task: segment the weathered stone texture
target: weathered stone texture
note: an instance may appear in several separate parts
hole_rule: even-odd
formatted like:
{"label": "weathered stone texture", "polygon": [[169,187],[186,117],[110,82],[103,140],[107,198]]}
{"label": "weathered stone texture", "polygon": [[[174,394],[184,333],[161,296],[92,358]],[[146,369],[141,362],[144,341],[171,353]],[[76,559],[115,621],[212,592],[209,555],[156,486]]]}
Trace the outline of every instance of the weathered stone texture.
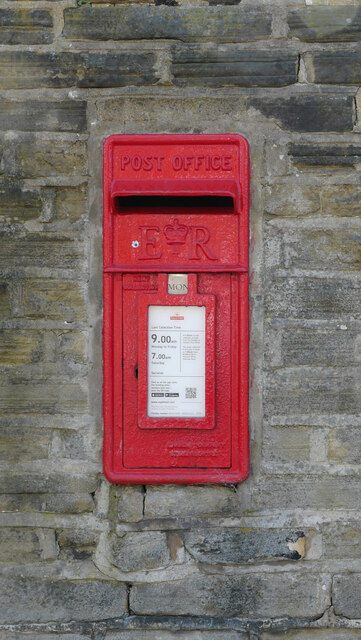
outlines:
{"label": "weathered stone texture", "polygon": [[338,428],[330,432],[328,442],[328,458],[334,463],[344,463],[357,465],[360,463],[361,449],[361,429],[357,428],[348,427],[346,428]]}
{"label": "weathered stone texture", "polygon": [[111,555],[110,559],[112,563],[123,571],[132,571],[158,569],[167,566],[170,562],[170,554],[167,542],[166,533],[155,531],[151,532],[128,533],[121,537],[113,536],[111,544]]}
{"label": "weathered stone texture", "polygon": [[361,551],[361,527],[359,522],[350,520],[346,525],[339,521],[322,526],[323,551],[325,558],[340,558],[338,559],[350,558],[359,559]]}
{"label": "weathered stone texture", "polygon": [[272,223],[266,233],[266,255],[267,265],[284,267],[288,269],[306,269],[359,270],[361,259],[361,226],[347,224],[347,228],[343,227],[327,228],[326,224],[317,226],[313,225],[308,228],[285,225],[281,226],[276,223]]}
{"label": "weathered stone texture", "polygon": [[360,574],[356,573],[352,573],[348,575],[335,575],[333,582],[333,604],[336,615],[341,615],[347,618],[361,618],[361,585]]}
{"label": "weathered stone texture", "polygon": [[234,509],[237,509],[238,501],[237,496],[233,489],[220,486],[203,487],[201,486],[163,486],[150,486],[147,490],[145,501],[145,517],[149,518],[175,516],[191,516],[193,515],[202,516],[215,514],[220,515],[226,515],[232,513]]}
{"label": "weathered stone texture", "polygon": [[277,278],[271,284],[266,296],[266,307],[267,315],[272,315],[282,317],[317,318],[322,317],[337,317],[341,314],[350,314],[359,313],[360,307],[357,302],[359,298],[360,286],[358,281],[347,278],[337,279],[308,277],[307,279],[294,277],[288,278]]}
{"label": "weathered stone texture", "polygon": [[298,95],[280,98],[271,96],[265,96],[261,98],[252,97],[249,104],[269,118],[273,118],[282,128],[300,132],[324,132],[331,131],[335,132],[352,131],[354,123],[353,105],[353,97],[349,95],[335,94],[306,94],[299,93]]}
{"label": "weathered stone texture", "polygon": [[86,101],[65,100],[57,102],[53,101],[33,100],[29,100],[22,102],[10,100],[2,100],[0,104],[0,129],[8,130],[9,129],[27,131],[69,131],[82,132],[86,130]]}
{"label": "weathered stone texture", "polygon": [[45,459],[48,458],[51,439],[51,433],[30,429],[8,427],[1,427],[0,436],[0,460],[7,460],[20,461]]}
{"label": "weathered stone texture", "polygon": [[84,249],[79,241],[74,241],[73,237],[41,233],[19,234],[19,232],[14,230],[3,232],[0,231],[0,268],[19,268],[19,256],[21,256],[21,267],[37,266],[44,268],[56,268],[71,269],[80,268],[84,259]]}
{"label": "weathered stone texture", "polygon": [[361,368],[355,368],[347,369],[329,366],[324,370],[315,367],[306,369],[299,367],[277,370],[267,375],[265,383],[266,415],[323,414],[358,414],[361,410],[361,398],[359,392],[361,380]]}
{"label": "weathered stone texture", "polygon": [[0,8],[0,44],[14,45],[21,44],[31,45],[34,44],[47,44],[53,42],[54,37],[52,29],[53,25],[53,21],[51,13],[45,9],[26,9]]}
{"label": "weathered stone texture", "polygon": [[289,152],[295,165],[301,168],[321,167],[334,168],[355,168],[361,163],[361,146],[356,144],[325,144],[321,143],[316,145],[312,144],[289,144]]}
{"label": "weathered stone texture", "polygon": [[125,612],[126,604],[126,585],[104,581],[88,580],[46,580],[23,578],[2,578],[0,582],[0,621],[9,623],[24,622],[44,622],[50,620],[94,620],[109,617],[121,616]]}
{"label": "weathered stone texture", "polygon": [[42,493],[38,494],[34,493],[12,493],[0,495],[0,506],[2,511],[7,512],[24,512],[22,513],[34,512],[58,514],[74,514],[87,513],[93,511],[94,507],[94,502],[90,493],[85,493],[78,491],[75,493]]}
{"label": "weathered stone texture", "polygon": [[78,283],[68,281],[46,280],[33,280],[29,279],[24,282],[23,291],[23,299],[25,315],[32,317],[44,317],[54,319],[64,319],[68,322],[85,319],[84,299]]}
{"label": "weathered stone texture", "polygon": [[24,178],[34,178],[42,176],[77,175],[86,175],[87,171],[87,165],[86,146],[84,142],[77,140],[60,139],[56,138],[44,140],[36,139],[26,136],[20,139],[16,145],[15,151],[17,164],[15,175]]}
{"label": "weathered stone texture", "polygon": [[10,301],[9,288],[8,283],[0,280],[0,318],[8,317],[11,313]]}
{"label": "weathered stone texture", "polygon": [[86,410],[87,404],[87,398],[80,384],[63,382],[59,380],[51,382],[46,381],[34,383],[30,386],[27,380],[23,380],[17,383],[12,383],[11,380],[0,387],[0,409],[6,413],[21,413],[25,412],[49,414],[58,413],[82,413]]}
{"label": "weathered stone texture", "polygon": [[301,466],[301,473],[289,474],[268,475],[263,473],[254,493],[252,505],[254,509],[288,509],[312,509],[316,510],[323,509],[329,510],[340,509],[359,509],[359,498],[361,487],[361,481],[359,477],[346,476],[316,475],[304,471]]}
{"label": "weathered stone texture", "polygon": [[176,615],[239,616],[269,616],[276,609],[280,616],[300,616],[310,618],[318,616],[323,610],[326,599],[322,592],[319,578],[313,575],[281,574],[254,574],[238,576],[217,576],[199,577],[158,584],[140,584],[133,587],[131,594],[131,608],[135,613],[151,615]]}
{"label": "weathered stone texture", "polygon": [[38,218],[41,213],[42,208],[42,204],[39,192],[36,190],[21,189],[20,185],[10,183],[0,185],[0,219],[1,223],[6,222],[17,223]]}
{"label": "weathered stone texture", "polygon": [[[265,189],[265,213],[275,216],[294,217],[308,216],[320,214],[344,217],[361,215],[361,188],[356,184],[316,185],[300,183],[292,177],[275,183]],[[343,158],[346,163],[346,156],[338,156]],[[293,155],[293,161],[298,160]],[[302,156],[303,162],[305,162],[305,156]],[[353,166],[351,162],[348,166]]]}
{"label": "weathered stone texture", "polygon": [[360,9],[357,5],[351,6],[346,3],[344,5],[338,6],[309,6],[288,12],[287,20],[289,28],[289,35],[308,42],[332,42],[359,41],[361,33],[361,14]]}
{"label": "weathered stone texture", "polygon": [[155,83],[157,79],[154,71],[155,55],[150,52],[126,52],[122,51],[113,53],[93,52],[64,52],[60,53],[50,52],[38,53],[34,51],[15,51],[11,52],[3,51],[0,55],[0,89],[27,89],[37,87],[51,87],[55,88],[76,86],[81,87],[120,87],[128,85],[147,85]]}
{"label": "weathered stone texture", "polygon": [[0,329],[0,361],[1,365],[16,365],[39,361],[43,350],[41,333],[36,331],[21,331],[13,329]]}
{"label": "weathered stone texture", "polygon": [[181,87],[200,85],[210,87],[229,86],[252,87],[262,87],[267,86],[276,87],[288,85],[297,82],[297,55],[283,50],[239,50],[231,46],[216,46],[201,47],[194,45],[188,46],[173,46],[172,51],[172,73],[174,77],[174,84]]}
{"label": "weathered stone texture", "polygon": [[359,364],[361,360],[361,325],[349,321],[345,324],[341,322],[326,323],[319,326],[318,322],[301,326],[291,321],[282,321],[277,323],[271,320],[266,324],[265,362],[272,367],[287,366],[312,365],[322,365],[326,366],[331,362],[335,365],[342,365]]}
{"label": "weathered stone texture", "polygon": [[269,529],[262,531],[255,529],[239,529],[214,528],[210,529],[193,530],[184,534],[184,542],[186,550],[198,561],[207,563],[236,564],[245,562],[284,558],[290,560],[298,560],[304,556],[305,536],[303,531],[286,531]]}
{"label": "weathered stone texture", "polygon": [[309,81],[322,84],[345,85],[360,85],[361,79],[361,54],[359,51],[337,50],[338,51],[327,52],[319,51],[305,54],[305,60],[308,71],[308,77]]}
{"label": "weathered stone texture", "polygon": [[110,508],[110,517],[119,523],[123,521],[132,522],[136,522],[141,520],[143,516],[143,506],[145,494],[142,486],[137,485],[133,486],[115,486],[111,487]]}
{"label": "weathered stone texture", "polygon": [[311,450],[310,433],[310,429],[306,427],[267,427],[264,432],[262,453],[265,460],[278,463],[286,463],[307,462],[310,458]]}
{"label": "weathered stone texture", "polygon": [[98,10],[86,6],[80,10],[71,8],[64,10],[65,25],[63,35],[68,38],[79,40],[93,39],[98,40],[107,40],[178,39],[182,41],[207,40],[222,42],[234,42],[257,40],[269,37],[271,30],[271,15],[263,6],[255,9],[236,7],[170,7],[164,6],[156,7],[133,6],[115,8],[109,7],[102,9],[100,21]]}
{"label": "weathered stone texture", "polygon": [[23,563],[35,561],[47,560],[56,558],[55,534],[52,529],[11,528],[0,528],[0,562],[18,562]]}

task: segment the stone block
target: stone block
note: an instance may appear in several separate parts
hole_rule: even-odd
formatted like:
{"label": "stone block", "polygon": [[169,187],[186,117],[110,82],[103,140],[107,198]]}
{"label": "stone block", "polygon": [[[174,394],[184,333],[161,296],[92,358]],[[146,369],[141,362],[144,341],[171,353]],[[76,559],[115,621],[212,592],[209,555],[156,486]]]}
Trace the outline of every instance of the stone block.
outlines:
{"label": "stone block", "polygon": [[23,44],[27,45],[42,44],[48,44],[54,41],[52,14],[47,9],[0,8],[0,45],[12,45]]}
{"label": "stone block", "polygon": [[[307,227],[304,223],[303,228],[275,222],[268,226],[266,233],[267,240],[266,261],[268,267],[277,266],[289,269],[300,269],[331,270],[335,271],[340,270],[359,271],[361,264],[361,228],[354,225],[343,226],[326,227],[326,223],[317,227],[313,224]],[[274,250],[278,244],[278,250]]]}
{"label": "stone block", "polygon": [[170,554],[165,533],[158,531],[149,531],[145,532],[126,533],[122,537],[112,536],[110,547],[110,562],[123,571],[143,571],[163,568],[169,565],[170,561]]}
{"label": "stone block", "polygon": [[361,34],[361,15],[359,7],[355,6],[346,3],[339,6],[310,6],[289,11],[287,17],[287,21],[289,28],[289,36],[297,38],[303,41],[312,42],[338,42],[359,41]]}
{"label": "stone block", "polygon": [[87,171],[87,151],[86,144],[80,140],[54,139],[40,140],[25,136],[18,141],[15,148],[16,162],[17,166],[15,170],[17,176],[25,178],[49,177],[63,175],[86,175]]}
{"label": "stone block", "polygon": [[310,277],[304,278],[290,277],[288,278],[277,278],[270,284],[265,301],[266,315],[276,317],[323,318],[333,318],[337,319],[344,314],[357,314],[361,311],[360,290],[360,285],[357,281],[350,278],[320,278]]}
{"label": "stone block", "polygon": [[24,331],[12,329],[0,329],[0,360],[1,366],[8,365],[18,365],[37,362],[41,359],[43,351],[42,338],[40,332],[34,331]]}
{"label": "stone block", "polygon": [[178,39],[185,42],[204,40],[219,42],[237,42],[257,40],[268,38],[271,34],[271,14],[263,8],[224,7],[188,6],[181,7],[161,6],[156,7],[130,5],[119,7],[105,7],[100,10],[96,8],[84,7],[80,10],[75,8],[69,8],[64,10],[64,24],[63,37],[79,40],[133,40]]}
{"label": "stone block", "polygon": [[82,465],[75,465],[71,472],[64,469],[60,469],[56,467],[56,461],[40,461],[37,463],[23,463],[20,465],[14,465],[11,469],[4,465],[0,472],[0,492],[6,494],[15,493],[28,494],[45,493],[72,493],[76,494],[91,493],[96,490],[96,478],[94,473],[85,471]]}
{"label": "stone block", "polygon": [[335,367],[329,366],[325,368],[307,367],[300,367],[274,370],[267,375],[265,385],[265,413],[269,416],[276,416],[283,415],[294,416],[306,414],[313,415],[335,414],[340,415],[358,415],[361,411],[361,397],[359,391],[361,380],[361,368],[344,369],[343,367]]}
{"label": "stone block", "polygon": [[227,86],[254,87],[276,87],[288,85],[297,82],[297,54],[290,52],[270,49],[266,50],[249,50],[239,49],[233,45],[214,45],[210,46],[188,45],[174,45],[172,49],[172,63],[171,70],[174,77],[173,82],[176,86],[184,87],[189,86],[201,86],[218,87]]}
{"label": "stone block", "polygon": [[4,494],[0,495],[0,510],[6,512],[32,512],[60,514],[75,514],[93,511],[94,503],[91,494],[78,492],[79,493],[38,493],[40,494],[18,493]]}
{"label": "stone block", "polygon": [[75,414],[83,413],[87,408],[87,397],[81,385],[77,383],[64,382],[60,380],[48,382],[47,380],[34,382],[21,380],[19,382],[5,381],[2,387],[0,387],[0,408],[6,413],[29,413],[52,414],[56,413]]}
{"label": "stone block", "polygon": [[359,573],[352,573],[344,575],[335,575],[333,581],[333,605],[335,614],[343,616],[350,619],[361,618],[361,577]]}
{"label": "stone block", "polygon": [[309,461],[311,448],[310,445],[310,429],[306,427],[268,427],[264,429],[262,450],[263,460],[278,463],[290,463],[305,462]]}
{"label": "stone block", "polygon": [[0,222],[4,223],[22,223],[32,219],[38,218],[41,213],[42,207],[41,197],[37,190],[22,189],[18,184],[2,184],[0,187]]}
{"label": "stone block", "polygon": [[309,628],[307,629],[293,629],[290,631],[279,631],[281,632],[273,631],[262,633],[261,640],[359,640],[361,637],[361,630],[348,628],[333,629],[329,628],[323,629]]}
{"label": "stone block", "polygon": [[0,436],[0,460],[15,461],[38,460],[48,458],[51,437],[50,432],[44,432],[43,430],[29,429],[27,428],[1,427]]}
{"label": "stone block", "polygon": [[323,557],[330,559],[359,559],[361,552],[361,527],[360,522],[351,520],[346,523],[338,521],[326,524],[321,526],[323,545]]}
{"label": "stone block", "polygon": [[95,441],[94,435],[90,434],[87,430],[76,431],[64,430],[59,434],[55,447],[54,445],[55,454],[61,457],[76,460],[85,460],[97,462],[99,460],[101,452],[101,444],[99,441]]}
{"label": "stone block", "polygon": [[53,336],[55,336],[55,359],[58,361],[62,361],[80,363],[84,363],[86,360],[86,337],[85,333],[78,331],[61,331],[53,330]]}
{"label": "stone block", "polygon": [[83,183],[76,187],[57,187],[54,191],[54,215],[57,223],[66,229],[68,229],[68,225],[78,223],[85,219],[88,213],[87,198],[87,185]]}
{"label": "stone block", "polygon": [[270,186],[265,188],[265,213],[273,216],[292,217],[306,216],[314,214],[319,214],[321,210],[320,187],[307,184],[298,183],[293,179],[282,182],[278,182]]}
{"label": "stone block", "polygon": [[41,637],[37,631],[34,632],[26,630],[28,631],[0,631],[0,640],[89,640],[89,636],[81,633],[65,633],[65,634],[57,632],[53,633],[41,633]]}
{"label": "stone block", "polygon": [[142,520],[143,516],[143,510],[144,492],[143,487],[139,485],[127,486],[113,486],[111,487],[110,500],[110,518],[115,520],[116,523],[123,522],[136,522]]}
{"label": "stone block", "polygon": [[330,431],[328,441],[328,458],[334,463],[359,465],[361,457],[361,429],[356,427],[345,426],[343,427],[335,428],[334,430]]}
{"label": "stone block", "polygon": [[67,131],[82,132],[86,130],[86,102],[78,100],[47,101],[43,100],[28,100],[24,101],[2,100],[0,104],[0,129],[8,130],[35,131]]}
{"label": "stone block", "polygon": [[310,53],[306,53],[304,56],[307,72],[308,81],[320,84],[341,85],[353,85],[360,86],[361,82],[361,52],[354,50],[342,50],[338,49],[330,51],[317,51]]}
{"label": "stone block", "polygon": [[214,564],[238,564],[246,562],[254,562],[273,559],[300,560],[305,554],[305,534],[301,531],[295,531],[276,529],[267,529],[262,531],[258,529],[220,528],[197,529],[184,532],[184,543],[186,549],[194,559],[200,562]]}
{"label": "stone block", "polygon": [[176,517],[196,516],[217,515],[219,516],[233,514],[238,507],[238,500],[237,495],[232,488],[217,486],[187,486],[170,485],[166,486],[148,486],[145,500],[145,518]]}
{"label": "stone block", "polygon": [[282,128],[298,132],[344,132],[353,130],[354,122],[354,96],[331,93],[327,93],[302,93],[285,97],[264,96],[260,97],[254,96],[249,99],[249,105],[255,108],[263,115],[274,120]]}
{"label": "stone block", "polygon": [[99,533],[95,531],[80,529],[66,529],[57,532],[57,542],[59,546],[59,558],[64,561],[85,560],[92,558],[99,537]]}
{"label": "stone block", "polygon": [[56,555],[55,535],[53,530],[49,529],[42,529],[13,527],[7,528],[0,528],[0,562],[5,563],[24,563],[55,559]]}
{"label": "stone block", "polygon": [[276,323],[271,320],[266,325],[266,336],[265,359],[266,364],[271,367],[287,366],[291,367],[305,365],[327,366],[332,365],[351,365],[360,363],[361,357],[361,326],[357,323],[350,322],[329,324],[318,326],[313,324],[295,325],[293,321]]}
{"label": "stone block", "polygon": [[0,281],[0,318],[5,318],[11,315],[10,298],[9,286],[7,282]]}
{"label": "stone block", "polygon": [[321,191],[321,201],[323,213],[336,216],[361,216],[361,187],[356,184],[339,184],[322,187]]}
{"label": "stone block", "polygon": [[117,87],[133,85],[145,85],[154,84],[158,80],[154,67],[156,61],[155,54],[151,52],[139,52],[130,50],[114,52],[72,52],[66,51],[58,52],[14,51],[4,51],[0,53],[0,64],[3,74],[0,80],[0,89],[28,89],[36,87],[52,87],[56,88],[77,86],[82,87]]}
{"label": "stone block", "polygon": [[349,476],[333,476],[328,474],[314,475],[301,471],[301,473],[292,475],[288,474],[263,475],[254,491],[252,509],[257,510],[284,509],[288,510],[297,509],[305,510],[314,509],[325,509],[329,510],[336,509],[359,509],[359,499],[361,487],[361,478]]}
{"label": "stone block", "polygon": [[361,159],[361,146],[356,144],[326,144],[322,143],[316,144],[305,144],[291,143],[288,148],[289,154],[291,157],[294,165],[300,168],[325,167],[327,170],[335,168],[356,168],[360,165]]}
{"label": "stone block", "polygon": [[214,95],[191,97],[177,94],[170,97],[162,95],[150,96],[111,97],[97,100],[96,107],[98,121],[114,121],[123,122],[127,132],[151,131],[158,132],[166,131],[182,133],[193,131],[194,127],[215,127],[218,122],[231,127],[234,121],[246,108],[247,96],[243,93],[238,96],[222,95],[222,97]]}
{"label": "stone block", "polygon": [[80,239],[72,238],[66,235],[47,233],[20,233],[16,228],[9,228],[4,231],[0,231],[0,268],[7,269],[15,269],[26,267],[34,267],[54,269],[59,269],[80,270],[85,262],[85,251]]}
{"label": "stone block", "polygon": [[29,279],[24,282],[23,297],[25,312],[26,316],[38,318],[61,319],[65,322],[72,322],[85,319],[84,300],[81,288],[76,282],[51,280],[35,280]]}
{"label": "stone block", "polygon": [[49,580],[34,578],[5,578],[0,579],[0,622],[10,624],[14,623],[82,620],[89,621],[122,616],[126,611],[126,586],[123,584],[99,580]]}
{"label": "stone block", "polygon": [[279,617],[285,616],[309,619],[320,616],[324,610],[327,597],[321,589],[321,581],[319,577],[311,574],[269,573],[265,574],[256,573],[236,576],[195,576],[182,580],[152,584],[138,584],[133,586],[130,596],[130,606],[134,613],[142,615],[197,615],[230,617],[243,616],[248,618],[273,616],[276,610]]}
{"label": "stone block", "polygon": [[[225,636],[225,631],[202,630],[190,631],[174,631],[158,629],[157,630],[145,629],[114,631],[108,630],[104,640],[248,640],[249,636],[244,632],[227,629]],[[3,640],[12,640],[10,637]],[[25,637],[18,640],[27,640]],[[0,640],[2,639],[0,634]],[[58,640],[58,638],[53,639]]]}

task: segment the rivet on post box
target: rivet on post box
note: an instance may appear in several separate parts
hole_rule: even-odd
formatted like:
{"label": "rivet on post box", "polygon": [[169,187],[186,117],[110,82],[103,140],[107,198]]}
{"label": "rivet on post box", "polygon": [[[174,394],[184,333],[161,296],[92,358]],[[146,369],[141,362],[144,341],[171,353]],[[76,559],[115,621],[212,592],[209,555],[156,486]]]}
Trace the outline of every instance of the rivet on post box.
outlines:
{"label": "rivet on post box", "polygon": [[104,374],[103,389],[104,431],[104,473],[112,483],[235,483],[247,478],[249,465],[248,444],[248,243],[249,161],[247,141],[242,136],[230,135],[114,135],[105,140],[103,173],[104,205],[104,314],[103,337]]}

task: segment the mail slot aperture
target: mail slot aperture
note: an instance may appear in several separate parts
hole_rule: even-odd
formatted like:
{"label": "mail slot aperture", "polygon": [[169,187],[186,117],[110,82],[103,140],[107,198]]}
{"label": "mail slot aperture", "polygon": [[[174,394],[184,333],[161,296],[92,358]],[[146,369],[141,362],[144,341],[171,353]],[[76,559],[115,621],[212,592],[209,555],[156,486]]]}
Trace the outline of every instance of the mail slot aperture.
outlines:
{"label": "mail slot aperture", "polygon": [[248,201],[249,185],[248,144],[238,135],[150,136],[110,136],[104,145],[104,471],[110,481],[123,483],[177,483],[238,482],[248,474]]}

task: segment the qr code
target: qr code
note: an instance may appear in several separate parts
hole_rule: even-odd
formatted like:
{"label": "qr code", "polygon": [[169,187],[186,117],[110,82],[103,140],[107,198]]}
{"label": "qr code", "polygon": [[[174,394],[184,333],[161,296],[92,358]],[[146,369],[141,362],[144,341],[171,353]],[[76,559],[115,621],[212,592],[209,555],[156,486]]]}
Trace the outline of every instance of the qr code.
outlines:
{"label": "qr code", "polygon": [[188,399],[193,399],[197,397],[197,389],[194,387],[190,387],[185,389],[185,398]]}

